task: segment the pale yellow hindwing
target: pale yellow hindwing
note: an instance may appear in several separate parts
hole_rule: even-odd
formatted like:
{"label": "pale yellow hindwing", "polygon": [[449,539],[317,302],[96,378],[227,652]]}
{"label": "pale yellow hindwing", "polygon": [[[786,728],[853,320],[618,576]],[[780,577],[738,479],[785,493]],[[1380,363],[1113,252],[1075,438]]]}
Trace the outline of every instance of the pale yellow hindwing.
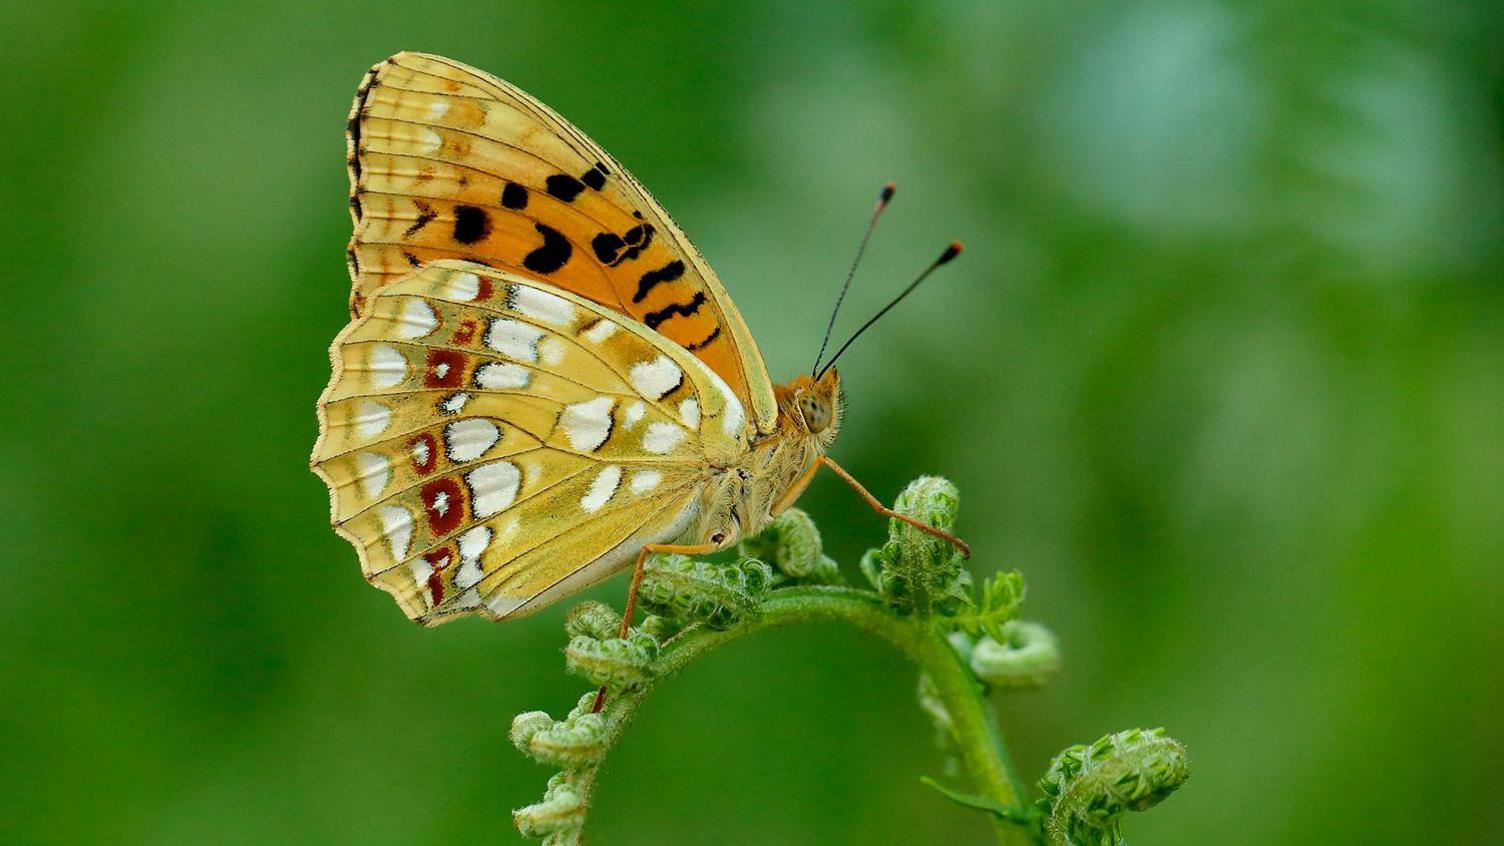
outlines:
{"label": "pale yellow hindwing", "polygon": [[628,565],[643,544],[677,539],[692,527],[711,468],[743,456],[755,431],[734,391],[701,361],[668,340],[606,307],[543,282],[461,261],[439,261],[385,287],[338,337],[330,351],[335,375],[319,401],[320,433],[311,464],[331,489],[332,520],[338,532],[356,547],[367,579],[392,594],[409,617],[429,625],[469,612],[499,618],[525,614]]}
{"label": "pale yellow hindwing", "polygon": [[443,57],[402,52],[372,68],[358,90],[347,130],[354,232],[348,254],[353,283],[351,312],[359,317],[380,287],[425,263],[442,258],[463,258],[541,279],[636,320],[699,358],[734,390],[760,431],[771,432],[777,414],[773,391],[756,343],[728,294],[706,262],[666,212],[618,162],[574,126],[534,98],[494,76]]}

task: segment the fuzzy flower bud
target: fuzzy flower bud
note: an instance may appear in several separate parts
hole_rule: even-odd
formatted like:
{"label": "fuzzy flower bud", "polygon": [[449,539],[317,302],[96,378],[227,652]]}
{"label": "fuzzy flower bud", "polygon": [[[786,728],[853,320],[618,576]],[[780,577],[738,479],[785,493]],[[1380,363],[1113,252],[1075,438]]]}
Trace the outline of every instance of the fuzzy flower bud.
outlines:
{"label": "fuzzy flower bud", "polygon": [[565,648],[566,670],[585,679],[594,685],[617,689],[637,687],[651,677],[651,664],[658,657],[659,644],[652,636],[634,629],[626,638],[609,637],[602,640],[582,633],[573,637]]}
{"label": "fuzzy flower bud", "polygon": [[1040,624],[1014,620],[1002,625],[1003,640],[999,641],[990,636],[983,636],[974,646],[969,657],[969,665],[980,679],[998,689],[1007,691],[1033,689],[1043,686],[1059,674],[1060,658],[1058,642],[1053,633]]}
{"label": "fuzzy flower bud", "polygon": [[621,621],[620,615],[606,604],[598,601],[585,601],[574,606],[567,614],[565,624],[566,633],[571,637],[586,636],[602,640],[616,637],[620,629]]}
{"label": "fuzzy flower bud", "polygon": [[663,644],[680,631],[682,626],[675,622],[659,615],[649,614],[643,618],[642,622],[638,627],[642,632],[654,638],[659,644]]}
{"label": "fuzzy flower bud", "polygon": [[648,559],[638,596],[645,606],[658,615],[683,624],[701,622],[715,628],[723,628],[755,610],[765,595],[772,579],[771,569],[760,561],[747,558],[733,564],[721,564],[696,560],[680,555],[663,555]]}
{"label": "fuzzy flower bud", "polygon": [[586,803],[578,790],[565,773],[560,773],[550,780],[543,799],[539,802],[514,811],[514,823],[520,833],[527,837],[544,838],[546,846],[565,846],[578,843],[585,819]]}
{"label": "fuzzy flower bud", "polygon": [[1073,746],[1055,757],[1040,784],[1047,797],[1039,803],[1048,816],[1045,828],[1053,843],[1063,846],[1119,846],[1124,842],[1119,828],[1120,817],[1127,811],[1142,811],[1158,803],[1180,786],[1190,776],[1184,745],[1166,736],[1163,729],[1146,730],[1136,729],[1105,736],[1088,746]]}
{"label": "fuzzy flower bud", "polygon": [[[607,753],[608,727],[602,714],[584,713],[532,730],[524,752],[539,762],[567,769],[574,769],[598,763]],[[517,726],[514,721],[514,741]]]}
{"label": "fuzzy flower bud", "polygon": [[821,534],[808,514],[797,508],[788,508],[758,534],[743,540],[737,549],[740,555],[772,563],[784,576],[822,584],[833,583],[839,579],[838,565],[823,553]]}
{"label": "fuzzy flower bud", "polygon": [[[890,520],[888,541],[881,548],[869,551],[861,560],[861,571],[889,604],[898,610],[926,615],[931,613],[952,614],[970,601],[971,575],[959,553],[952,545],[898,520]],[[894,511],[948,532],[954,525],[958,514],[959,494],[953,483],[940,477],[920,477],[908,485],[895,501]]]}
{"label": "fuzzy flower bud", "polygon": [[539,731],[551,727],[555,721],[546,712],[540,711],[533,711],[517,715],[513,720],[509,735],[511,742],[521,751],[525,754],[530,754],[531,743],[532,739]]}

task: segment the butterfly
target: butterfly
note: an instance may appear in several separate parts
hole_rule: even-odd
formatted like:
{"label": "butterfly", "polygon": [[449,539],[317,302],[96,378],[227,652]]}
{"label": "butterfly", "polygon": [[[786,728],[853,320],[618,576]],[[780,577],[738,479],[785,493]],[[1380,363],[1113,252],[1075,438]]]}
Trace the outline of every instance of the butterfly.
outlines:
{"label": "butterfly", "polygon": [[780,386],[771,382],[753,336],[716,275],[666,212],[616,160],[547,106],[494,76],[439,56],[402,52],[372,67],[359,87],[346,129],[354,233],[348,247],[351,320],[330,348],[333,376],[318,402],[319,436],[310,463],[329,488],[334,529],[355,546],[367,580],[390,594],[411,619],[429,626],[469,614],[505,620],[532,612],[634,564],[622,634],[630,623],[643,562],[653,553],[706,554],[761,529],[797,499],[820,466],[830,467],[878,511],[965,547],[957,538],[886,509],[826,454],[841,426],[840,380],[833,361]]}

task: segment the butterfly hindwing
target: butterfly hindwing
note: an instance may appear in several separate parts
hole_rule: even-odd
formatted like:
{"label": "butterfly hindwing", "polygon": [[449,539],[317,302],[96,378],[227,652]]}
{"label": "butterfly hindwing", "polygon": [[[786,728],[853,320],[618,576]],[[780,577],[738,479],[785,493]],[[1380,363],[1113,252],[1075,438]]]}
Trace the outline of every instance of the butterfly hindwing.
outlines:
{"label": "butterfly hindwing", "polygon": [[331,349],[335,373],[320,402],[321,433],[312,462],[331,489],[332,518],[339,532],[357,547],[367,578],[393,595],[410,617],[429,624],[472,611],[496,618],[522,614],[623,567],[644,543],[669,541],[684,533],[698,513],[707,467],[743,453],[753,432],[739,399],[718,375],[690,353],[613,310],[547,283],[452,259],[432,264],[378,291]]}
{"label": "butterfly hindwing", "polygon": [[373,67],[359,89],[349,123],[349,163],[355,231],[348,253],[353,282],[351,312],[361,316],[382,286],[437,258],[467,259],[543,280],[638,321],[697,357],[731,387],[760,431],[769,432],[777,414],[771,384],[753,338],[719,280],[673,220],[626,170],[588,137],[540,102],[496,77],[445,58],[403,52]]}

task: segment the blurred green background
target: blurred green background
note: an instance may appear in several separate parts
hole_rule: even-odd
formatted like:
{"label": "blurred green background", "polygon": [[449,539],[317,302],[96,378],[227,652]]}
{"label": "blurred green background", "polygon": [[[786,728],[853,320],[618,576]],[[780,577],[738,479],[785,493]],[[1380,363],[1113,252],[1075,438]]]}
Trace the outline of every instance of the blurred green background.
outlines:
{"label": "blurred green background", "polygon": [[[1493,2],[730,3],[695,10],[667,3],[19,3],[0,6],[9,81],[0,102],[4,363],[0,371],[0,842],[12,844],[514,843],[509,810],[535,800],[549,772],[517,755],[504,736],[514,712],[568,707],[581,687],[562,673],[562,605],[514,624],[416,628],[361,578],[353,551],[328,529],[326,490],[306,469],[329,341],[346,319],[344,117],[366,67],[400,48],[440,52],[509,78],[570,117],[634,170],[693,236],[736,296],[778,379],[806,367],[877,187],[892,178],[901,188],[850,300],[844,326],[855,326],[955,236],[968,252],[843,359],[851,405],[836,455],[885,500],[923,471],[952,476],[965,496],[961,527],[982,570],[1021,567],[1031,584],[1027,616],[1053,625],[1066,647],[1066,675],[1048,690],[998,703],[1015,755],[1032,781],[1057,749],[1133,725],[1164,725],[1191,747],[1195,777],[1164,806],[1127,822],[1136,843],[1484,843],[1504,832],[1504,565],[1504,8]],[[907,667],[884,647],[837,628],[785,631],[736,645],[659,689],[609,764],[592,829],[599,843],[983,843],[989,826],[917,783],[941,767]],[[836,480],[823,477],[803,500],[847,566],[885,530]],[[620,603],[620,578],[591,594]]]}

